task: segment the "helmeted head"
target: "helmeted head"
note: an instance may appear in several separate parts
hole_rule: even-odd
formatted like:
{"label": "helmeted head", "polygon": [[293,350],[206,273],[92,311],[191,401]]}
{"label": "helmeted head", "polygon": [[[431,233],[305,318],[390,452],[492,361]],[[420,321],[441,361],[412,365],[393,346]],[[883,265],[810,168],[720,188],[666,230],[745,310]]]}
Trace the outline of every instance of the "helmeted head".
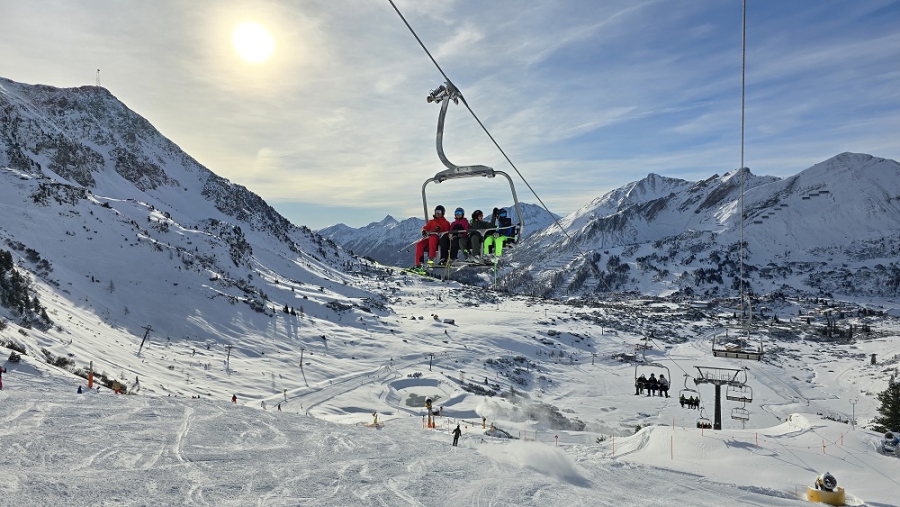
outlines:
{"label": "helmeted head", "polygon": [[507,210],[501,208],[499,211],[498,216],[502,218],[506,218],[508,215]]}
{"label": "helmeted head", "polygon": [[455,209],[454,215],[456,219],[460,219],[464,217],[464,210],[461,206]]}
{"label": "helmeted head", "polygon": [[438,205],[435,208],[434,213],[436,216],[439,212],[442,216],[445,214],[445,210],[444,206],[440,205]]}
{"label": "helmeted head", "polygon": [[483,212],[480,210],[475,210],[472,214],[472,219],[473,221],[477,220],[481,220],[483,217]]}

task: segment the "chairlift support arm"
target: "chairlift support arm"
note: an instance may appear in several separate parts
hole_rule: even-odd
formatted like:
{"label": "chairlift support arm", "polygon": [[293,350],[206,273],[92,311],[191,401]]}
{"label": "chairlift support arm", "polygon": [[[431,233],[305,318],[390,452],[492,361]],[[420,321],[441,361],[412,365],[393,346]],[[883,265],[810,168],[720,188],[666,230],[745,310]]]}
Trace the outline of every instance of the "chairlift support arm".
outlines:
{"label": "chairlift support arm", "polygon": [[447,180],[474,177],[481,177],[494,178],[497,174],[505,177],[510,187],[518,220],[519,235],[521,235],[524,222],[513,182],[509,175],[502,171],[497,171],[490,167],[482,165],[458,166],[449,161],[444,152],[443,145],[443,135],[445,119],[448,106],[451,101],[458,105],[462,93],[449,81],[429,93],[426,99],[428,103],[439,103],[441,107],[438,120],[436,139],[436,146],[438,157],[447,168],[439,172],[433,177],[426,180],[422,187],[423,206],[425,219],[429,219],[429,207],[427,202],[426,187],[431,182],[440,183]]}

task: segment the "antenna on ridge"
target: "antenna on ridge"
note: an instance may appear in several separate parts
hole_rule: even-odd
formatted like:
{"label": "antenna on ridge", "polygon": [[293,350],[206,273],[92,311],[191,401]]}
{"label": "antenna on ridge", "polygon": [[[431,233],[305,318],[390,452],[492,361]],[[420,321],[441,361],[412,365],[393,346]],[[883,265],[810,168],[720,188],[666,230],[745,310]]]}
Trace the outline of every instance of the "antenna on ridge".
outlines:
{"label": "antenna on ridge", "polygon": [[96,86],[99,87],[101,86],[100,79],[100,69],[97,69],[96,72]]}

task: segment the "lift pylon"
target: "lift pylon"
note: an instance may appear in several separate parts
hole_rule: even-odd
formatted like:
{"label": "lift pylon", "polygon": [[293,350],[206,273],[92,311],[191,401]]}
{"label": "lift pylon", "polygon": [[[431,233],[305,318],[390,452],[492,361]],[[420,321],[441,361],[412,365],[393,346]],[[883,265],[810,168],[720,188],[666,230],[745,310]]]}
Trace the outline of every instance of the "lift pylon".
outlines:
{"label": "lift pylon", "polygon": [[699,375],[694,380],[696,384],[712,384],[715,388],[715,398],[713,430],[722,430],[721,388],[723,386],[742,389],[746,387],[747,375],[747,368],[737,369],[712,367],[696,366]]}

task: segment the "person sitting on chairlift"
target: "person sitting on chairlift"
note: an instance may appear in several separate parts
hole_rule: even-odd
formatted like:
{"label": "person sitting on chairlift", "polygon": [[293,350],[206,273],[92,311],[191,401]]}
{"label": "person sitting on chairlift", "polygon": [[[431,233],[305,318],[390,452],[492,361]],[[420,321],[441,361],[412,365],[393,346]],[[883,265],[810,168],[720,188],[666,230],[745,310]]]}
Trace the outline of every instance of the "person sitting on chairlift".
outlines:
{"label": "person sitting on chairlift", "polygon": [[493,235],[486,237],[484,241],[484,255],[489,255],[493,246],[495,256],[499,258],[502,254],[502,250],[505,243],[511,243],[515,241],[514,237],[516,232],[516,228],[512,224],[511,220],[506,209],[498,208],[494,208],[492,218],[490,222],[492,226],[497,225],[498,228]]}
{"label": "person sitting on chairlift", "polygon": [[647,380],[644,374],[642,374],[635,380],[636,395],[640,395],[643,394],[644,390]]}
{"label": "person sitting on chairlift", "polygon": [[420,264],[424,253],[427,248],[428,252],[428,263],[433,264],[440,243],[441,256],[441,260],[446,260],[449,248],[449,238],[445,233],[449,232],[450,228],[450,223],[444,218],[445,208],[441,204],[435,207],[433,218],[426,223],[421,232],[422,232],[423,239],[416,243],[416,250],[415,267],[420,269]]}
{"label": "person sitting on chairlift", "polygon": [[652,373],[647,381],[647,389],[648,393],[647,396],[655,396],[658,389],[659,384],[658,380],[655,375],[655,373]]}
{"label": "person sitting on chairlift", "polygon": [[662,373],[659,378],[659,395],[661,396],[665,395],[666,398],[668,398],[669,382]]}
{"label": "person sitting on chairlift", "polygon": [[469,223],[468,236],[469,258],[475,258],[472,260],[478,260],[482,254],[485,236],[490,236],[493,232],[489,230],[494,227],[492,223],[484,220],[484,216],[482,210],[475,210],[472,215],[472,219]]}
{"label": "person sitting on chairlift", "polygon": [[468,257],[467,251],[468,247],[468,231],[470,227],[470,223],[463,213],[465,213],[463,207],[457,207],[454,213],[454,221],[450,223],[451,241],[449,259],[453,261],[457,260],[460,249],[464,251],[464,255]]}

